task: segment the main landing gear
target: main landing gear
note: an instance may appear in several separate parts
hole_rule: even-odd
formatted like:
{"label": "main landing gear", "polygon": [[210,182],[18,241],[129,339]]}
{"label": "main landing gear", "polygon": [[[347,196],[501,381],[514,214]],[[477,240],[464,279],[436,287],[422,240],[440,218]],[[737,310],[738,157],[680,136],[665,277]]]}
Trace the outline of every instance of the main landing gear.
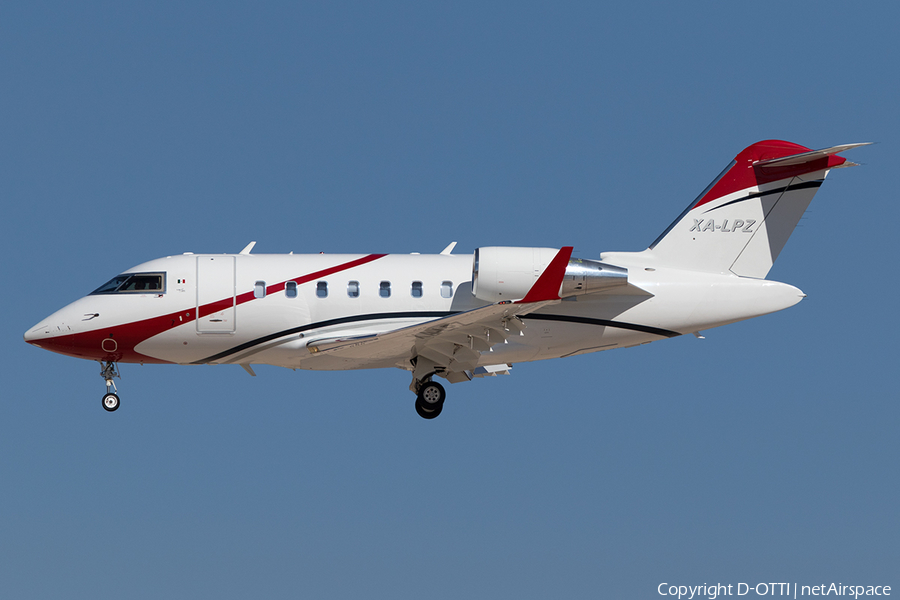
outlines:
{"label": "main landing gear", "polygon": [[[107,389],[107,393],[103,396],[102,401],[103,408],[107,411],[111,412],[117,410],[120,404],[120,399],[116,393],[117,389],[115,385],[114,378],[121,378],[114,363],[110,361],[101,362],[101,371],[100,375],[105,379]],[[111,387],[115,392],[109,391]]]}
{"label": "main landing gear", "polygon": [[446,395],[443,386],[436,382],[428,380],[420,385],[417,394],[417,398],[415,404],[415,408],[420,417],[427,419],[433,419],[441,413]]}

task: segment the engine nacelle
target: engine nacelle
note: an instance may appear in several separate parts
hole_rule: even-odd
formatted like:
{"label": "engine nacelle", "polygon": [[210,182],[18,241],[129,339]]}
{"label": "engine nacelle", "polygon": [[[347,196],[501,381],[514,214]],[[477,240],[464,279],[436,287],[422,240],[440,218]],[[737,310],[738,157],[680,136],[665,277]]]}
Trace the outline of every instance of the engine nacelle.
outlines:
{"label": "engine nacelle", "polygon": [[[483,247],[475,250],[473,269],[473,294],[479,299],[492,302],[521,299],[525,296],[560,250],[550,248],[495,247]],[[596,261],[574,258],[569,260],[560,290],[560,298],[596,292],[613,287],[627,284],[627,270]]]}
{"label": "engine nacelle", "polygon": [[627,274],[627,269],[592,260],[585,259],[571,258],[568,263],[560,292],[560,297],[564,298],[569,296],[593,293],[614,287],[623,286],[628,283]]}
{"label": "engine nacelle", "polygon": [[501,247],[483,247],[475,250],[473,268],[473,294],[479,299],[493,302],[505,300],[514,300],[523,298],[559,251],[559,249],[545,248]]}

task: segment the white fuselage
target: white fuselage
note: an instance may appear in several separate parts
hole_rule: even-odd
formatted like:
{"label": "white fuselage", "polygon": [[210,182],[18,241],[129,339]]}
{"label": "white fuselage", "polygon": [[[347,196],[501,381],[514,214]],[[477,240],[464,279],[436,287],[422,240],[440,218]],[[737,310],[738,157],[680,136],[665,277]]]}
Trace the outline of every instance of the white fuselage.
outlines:
{"label": "white fuselage", "polygon": [[[472,295],[472,255],[444,255],[200,255],[188,254],[149,261],[124,273],[164,273],[165,289],[148,292],[89,294],[43,320],[25,334],[28,342],[64,354],[102,361],[193,364],[204,363],[270,364],[292,368],[327,370],[396,367],[412,370],[407,356],[348,359],[309,351],[309,345],[317,340],[379,334],[486,305]],[[642,253],[609,253],[602,256],[603,262],[628,269],[628,285],[600,292],[571,297],[523,316],[525,330],[482,353],[481,365],[534,361],[639,344],[722,325],[784,309],[798,302],[804,295],[794,286],[758,279],[649,266]]]}

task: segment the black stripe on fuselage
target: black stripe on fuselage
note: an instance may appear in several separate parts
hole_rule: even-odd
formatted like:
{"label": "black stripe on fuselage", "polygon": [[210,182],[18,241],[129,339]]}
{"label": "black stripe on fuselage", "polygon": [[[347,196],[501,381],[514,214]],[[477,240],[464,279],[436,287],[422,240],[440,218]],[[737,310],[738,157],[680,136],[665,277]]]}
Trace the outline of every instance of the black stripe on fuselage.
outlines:
{"label": "black stripe on fuselage", "polygon": [[202,364],[214,361],[282,337],[307,331],[314,329],[355,322],[375,320],[406,318],[440,318],[457,314],[457,311],[412,311],[408,312],[381,313],[354,315],[304,325],[274,333],[249,341],[212,356],[196,361],[191,364]]}
{"label": "black stripe on fuselage", "polygon": [[654,327],[608,320],[585,317],[565,315],[555,315],[532,313],[533,314],[522,315],[521,319],[534,319],[585,324],[623,329],[656,335],[670,338],[679,336],[683,334],[673,331]]}
{"label": "black stripe on fuselage", "polygon": [[[270,334],[241,344],[219,353],[191,363],[192,364],[204,364],[216,361],[254,347],[289,335],[301,333],[314,329],[355,322],[390,319],[407,318],[431,318],[438,319],[454,315],[461,311],[412,311],[408,312],[379,313],[355,315],[308,324]],[[680,333],[659,328],[615,321],[566,315],[529,314],[521,317],[525,319],[536,319],[586,324],[598,326],[612,327],[656,335],[663,337],[677,337]]]}
{"label": "black stripe on fuselage", "polygon": [[824,180],[818,180],[814,181],[804,182],[796,185],[791,185],[762,192],[758,192],[726,203],[703,212],[703,214],[729,206],[734,204],[761,197],[774,194],[779,194],[788,191],[817,188],[821,186]]}

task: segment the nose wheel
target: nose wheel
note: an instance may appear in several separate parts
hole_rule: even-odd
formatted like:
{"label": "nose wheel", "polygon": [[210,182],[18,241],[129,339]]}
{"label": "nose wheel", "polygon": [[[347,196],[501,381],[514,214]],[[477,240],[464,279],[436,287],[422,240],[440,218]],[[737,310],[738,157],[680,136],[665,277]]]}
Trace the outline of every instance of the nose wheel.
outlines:
{"label": "nose wheel", "polygon": [[103,396],[102,402],[104,410],[111,412],[117,410],[120,404],[120,400],[116,393],[108,393]]}
{"label": "nose wheel", "polygon": [[120,400],[117,394],[117,389],[113,378],[121,378],[114,363],[110,361],[101,362],[101,375],[105,380],[107,392],[102,399],[102,404],[104,409],[109,412],[117,410],[120,404]]}

